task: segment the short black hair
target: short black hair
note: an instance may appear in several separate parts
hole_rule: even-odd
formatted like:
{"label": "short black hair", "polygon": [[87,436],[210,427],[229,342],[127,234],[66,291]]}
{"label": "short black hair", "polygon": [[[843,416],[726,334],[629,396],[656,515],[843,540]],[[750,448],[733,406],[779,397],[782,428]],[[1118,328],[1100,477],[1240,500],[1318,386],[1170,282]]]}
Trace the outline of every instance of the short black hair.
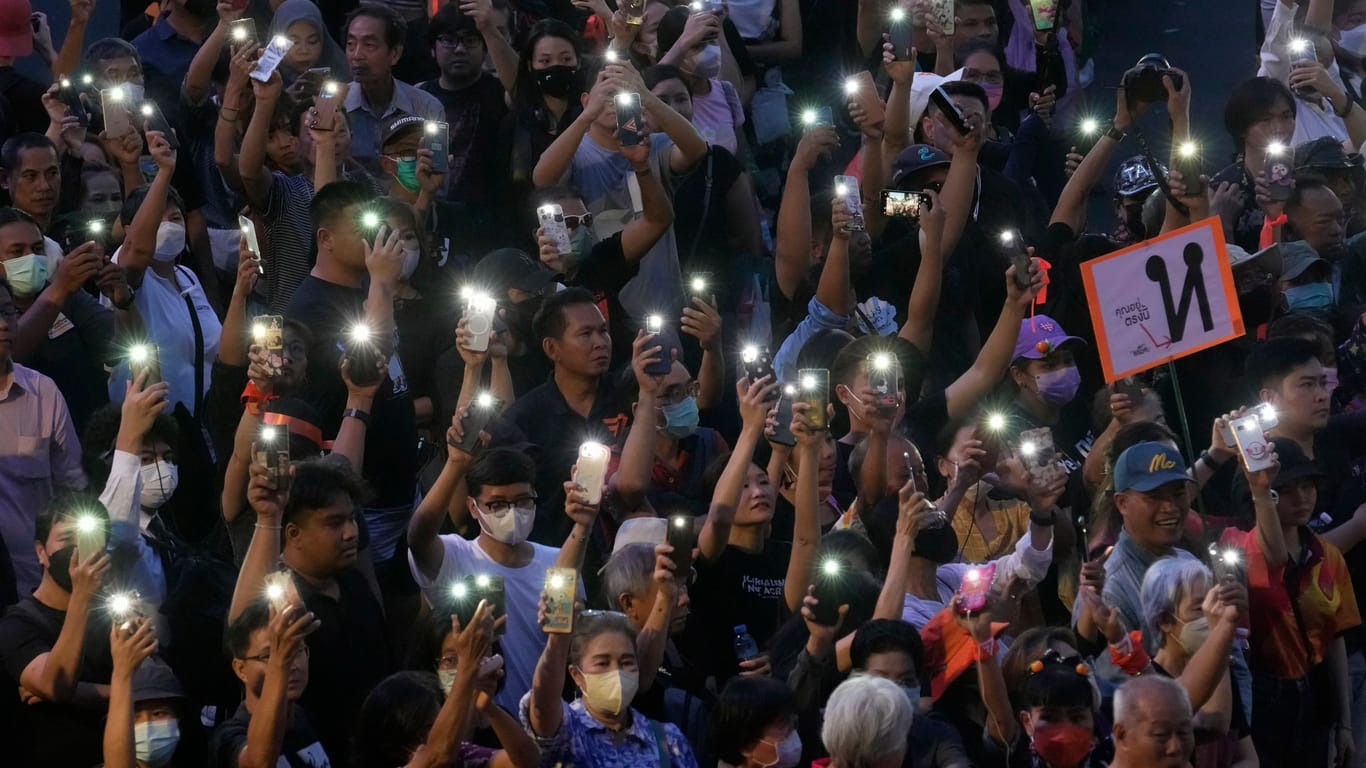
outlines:
{"label": "short black hair", "polygon": [[0,146],[0,166],[7,172],[17,169],[21,161],[20,156],[24,150],[39,148],[46,148],[52,150],[60,158],[56,145],[45,135],[34,132],[22,132],[11,137]]}
{"label": "short black hair", "polygon": [[43,234],[41,225],[30,214],[17,208],[11,207],[0,207],[0,228],[15,223],[26,223],[31,225],[38,229],[41,235]]}
{"label": "short black hair", "polygon": [[139,50],[128,41],[118,37],[106,37],[91,43],[86,49],[84,57],[87,66],[93,66],[105,61],[122,58],[133,58],[141,67],[141,58]]}
{"label": "short black hair", "polygon": [[1042,668],[1036,672],[1031,669],[1025,678],[1019,698],[1022,709],[1032,709],[1036,707],[1052,707],[1065,708],[1080,707],[1093,708],[1095,699],[1088,675],[1077,664],[1053,660],[1047,656],[1040,661]]}
{"label": "short black hair", "polygon": [[[102,489],[108,477],[112,460],[112,454],[122,418],[122,403],[108,403],[95,411],[89,416],[81,439],[82,451],[82,466],[89,482],[89,487]],[[179,429],[174,417],[163,411],[155,416],[152,424],[143,436],[143,440],[161,440],[174,449],[178,445]]]}
{"label": "short black hair", "polygon": [[536,466],[533,460],[523,452],[509,447],[492,448],[475,459],[466,474],[466,484],[470,498],[477,498],[485,486],[503,486],[521,483],[535,484]]}
{"label": "short black hair", "polygon": [[1336,354],[1333,328],[1326,322],[1316,317],[1300,313],[1293,313],[1282,316],[1272,323],[1267,332],[1267,339],[1290,337],[1304,338],[1314,343],[1318,351],[1318,356],[1321,360],[1333,358]]}
{"label": "short black hair", "polygon": [[719,758],[733,765],[743,764],[744,760],[741,750],[758,740],[769,725],[792,716],[796,711],[795,696],[785,684],[771,677],[732,677],[719,695],[711,712],[709,738],[711,749]]}
{"label": "short black hair", "polygon": [[268,626],[270,621],[270,607],[264,599],[258,599],[249,603],[235,620],[228,622],[224,632],[224,652],[229,659],[242,659],[250,652],[251,636],[255,632]]}
{"label": "short black hair", "polygon": [[[477,26],[472,16],[462,12],[458,3],[449,3],[442,6],[440,10],[431,17],[427,34],[427,40],[429,47],[435,48],[440,37],[455,35],[466,32],[477,31]],[[479,45],[485,45],[481,36]]]}
{"label": "short black hair", "polygon": [[310,204],[311,223],[314,231],[324,228],[332,229],[345,214],[346,209],[354,205],[365,205],[370,203],[375,197],[370,189],[359,181],[339,180],[327,184],[314,195]]}
{"label": "short black hair", "polygon": [[327,507],[339,492],[345,494],[354,507],[359,507],[367,497],[367,489],[364,481],[348,462],[338,457],[325,457],[293,463],[294,473],[282,518],[283,523],[295,523],[302,514]]}
{"label": "short black hair", "polygon": [[649,67],[641,74],[647,88],[653,90],[659,83],[670,80],[683,80],[683,75],[681,71],[678,67],[667,64],[658,64]]}
{"label": "short black hair", "polygon": [[913,625],[898,619],[875,619],[865,624],[856,631],[850,648],[851,660],[855,670],[865,670],[869,659],[873,655],[895,652],[905,653],[910,659],[918,678],[924,679],[924,644],[918,631]]}
{"label": "short black hair", "polygon": [[[969,97],[978,100],[982,105],[985,112],[990,115],[990,104],[985,90],[978,83],[959,81],[944,82],[942,86],[945,93],[951,96],[960,95]],[[934,107],[932,100],[929,106]]]}
{"label": "short black hair", "polygon": [[[142,185],[132,190],[126,194],[120,212],[120,219],[125,227],[131,224],[138,211],[146,201],[151,189],[151,185]],[[183,200],[175,188],[170,187],[167,194],[167,206],[173,205],[179,209],[183,215],[186,210]]]}
{"label": "short black hair", "polygon": [[553,294],[545,299],[533,320],[533,333],[537,340],[552,338],[559,339],[568,327],[564,309],[570,306],[585,304],[597,307],[597,300],[592,293],[582,287],[571,287]]}
{"label": "short black hair", "polygon": [[1301,337],[1296,336],[1269,339],[1253,348],[1245,363],[1245,377],[1249,384],[1256,389],[1265,388],[1276,388],[1283,379],[1295,369],[1310,362],[1318,360],[1317,347],[1315,343]]}
{"label": "short black hair", "polygon": [[108,511],[96,496],[84,491],[60,491],[51,498],[46,508],[38,514],[35,520],[35,541],[41,545],[45,543],[53,528],[57,523],[86,515],[93,515],[102,521],[107,532],[109,523]]}
{"label": "short black hair", "polygon": [[1307,192],[1315,190],[1327,191],[1336,195],[1329,185],[1326,178],[1317,172],[1299,172],[1294,175],[1294,183],[1289,197],[1284,206],[1286,212],[1297,208],[1304,204],[1304,197]]}
{"label": "short black hair", "polygon": [[1247,133],[1254,124],[1271,111],[1278,101],[1285,101],[1294,116],[1297,109],[1296,99],[1286,85],[1273,78],[1259,76],[1247,79],[1235,86],[1227,100],[1224,115],[1224,124],[1238,151],[1243,151]]}
{"label": "short black hair", "polygon": [[345,31],[349,37],[349,28],[355,19],[361,17],[369,17],[381,21],[385,27],[385,41],[388,48],[392,49],[402,47],[406,39],[407,29],[407,23],[399,13],[389,6],[377,3],[361,3],[357,8],[349,13],[346,19]]}
{"label": "short black hair", "polygon": [[393,674],[379,682],[365,698],[357,720],[353,740],[354,764],[361,766],[382,766],[406,764],[416,749],[424,743],[440,711],[445,698],[438,677],[431,672],[401,671]]}

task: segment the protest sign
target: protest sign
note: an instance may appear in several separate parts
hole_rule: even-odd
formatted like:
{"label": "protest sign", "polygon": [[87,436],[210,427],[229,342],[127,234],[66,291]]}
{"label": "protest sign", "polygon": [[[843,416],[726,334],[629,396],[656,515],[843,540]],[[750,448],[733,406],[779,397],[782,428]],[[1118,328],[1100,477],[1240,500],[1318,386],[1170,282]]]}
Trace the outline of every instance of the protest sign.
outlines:
{"label": "protest sign", "polygon": [[1106,382],[1111,382],[1243,335],[1244,329],[1219,218],[1213,217],[1083,264],[1082,275]]}

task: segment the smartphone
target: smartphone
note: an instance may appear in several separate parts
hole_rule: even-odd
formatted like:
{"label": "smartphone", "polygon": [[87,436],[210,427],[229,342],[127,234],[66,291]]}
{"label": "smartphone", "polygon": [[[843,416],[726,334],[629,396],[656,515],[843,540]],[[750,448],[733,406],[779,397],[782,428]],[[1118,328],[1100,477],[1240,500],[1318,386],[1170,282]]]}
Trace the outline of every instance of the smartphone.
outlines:
{"label": "smartphone", "polygon": [[943,113],[946,120],[960,135],[965,136],[969,134],[971,130],[958,107],[940,85],[930,92],[929,100]]}
{"label": "smartphone", "polygon": [[277,376],[284,363],[283,316],[275,315],[262,315],[255,318],[252,328],[255,343],[262,347],[268,359],[268,365]]}
{"label": "smartphone", "polygon": [[697,537],[694,517],[686,514],[675,514],[668,517],[666,543],[673,548],[671,558],[675,566],[674,574],[675,582],[680,585],[687,584],[689,572],[692,567],[693,549],[696,545]]}
{"label": "smartphone", "polygon": [[254,462],[266,468],[271,479],[279,491],[284,492],[288,490],[291,478],[288,471],[290,464],[289,435],[286,426],[262,425],[258,430],[253,446],[253,456]]}
{"label": "smartphone", "polygon": [[82,226],[72,226],[67,229],[59,243],[64,254],[68,255],[85,243],[92,241],[104,244],[107,227],[102,219],[90,219]]}
{"label": "smartphone", "polygon": [[911,51],[914,46],[913,39],[913,25],[911,20],[904,10],[896,7],[892,12],[887,31],[888,39],[893,49],[893,61],[907,61],[911,59]]}
{"label": "smartphone", "polygon": [[995,562],[986,565],[969,568],[965,573],[960,584],[959,592],[963,610],[970,612],[983,610],[986,606],[995,572]]}
{"label": "smartphone", "polygon": [[1057,452],[1052,431],[1047,426],[1023,431],[1019,434],[1019,451],[1022,463],[1032,478],[1041,483],[1048,484],[1066,475],[1066,471],[1056,459]]}
{"label": "smartphone", "polygon": [[253,70],[249,73],[249,77],[263,83],[268,82],[285,55],[293,45],[290,39],[282,35],[275,35],[262,52]]}
{"label": "smartphone", "polygon": [[712,291],[712,277],[710,273],[695,273],[687,281],[685,291],[690,307],[694,299],[701,299],[709,304],[714,303],[714,295]]}
{"label": "smartphone", "polygon": [[785,384],[781,389],[775,408],[776,427],[770,441],[774,443],[792,447],[796,442],[795,437],[791,431],[791,423],[793,415],[792,405],[800,395],[797,386],[790,384]]}
{"label": "smartphone", "polygon": [[800,401],[810,406],[806,414],[817,429],[823,429],[827,427],[827,415],[829,379],[829,369],[801,369],[798,373],[799,379],[798,384]]}
{"label": "smartphone", "polygon": [[120,137],[135,131],[131,118],[131,112],[132,104],[129,90],[126,86],[120,85],[100,91],[102,109],[106,136],[111,137]]}
{"label": "smartphone", "polygon": [[105,549],[107,541],[107,522],[94,514],[84,514],[77,517],[76,522],[75,543],[81,555],[81,559],[84,560]]}
{"label": "smartphone", "polygon": [[419,148],[432,151],[432,173],[444,174],[449,172],[449,126],[447,122],[429,120],[424,123],[424,128]]}
{"label": "smartphone", "polygon": [[230,22],[228,26],[228,36],[232,46],[239,49],[246,45],[253,44],[258,41],[254,20],[248,16]]}
{"label": "smartphone", "polygon": [[469,403],[467,413],[461,423],[464,433],[463,438],[457,443],[451,443],[452,446],[472,455],[479,444],[479,434],[497,415],[502,405],[502,400],[486,392],[478,395]]}
{"label": "smartphone", "polygon": [[626,23],[630,25],[642,25],[644,21],[645,13],[646,0],[621,0],[620,7],[625,18]]}
{"label": "smartphone", "polygon": [[1226,580],[1246,584],[1246,559],[1243,551],[1235,547],[1228,547],[1217,550],[1211,545],[1211,560],[1212,570],[1216,580],[1221,582]]}
{"label": "smartphone", "polygon": [[1143,386],[1137,378],[1131,376],[1121,378],[1112,385],[1113,391],[1117,394],[1123,394],[1128,396],[1130,400],[1136,403],[1141,401],[1144,396]]}
{"label": "smartphone", "polygon": [[581,444],[573,475],[575,484],[583,488],[589,504],[600,504],[602,497],[611,451],[603,444],[590,441]]}
{"label": "smartphone", "polygon": [[248,217],[239,215],[238,220],[242,237],[246,240],[246,246],[257,266],[258,274],[264,274],[259,241],[254,221]]}
{"label": "smartphone", "polygon": [[935,20],[941,28],[944,35],[949,36],[953,35],[955,31],[955,0],[929,0],[929,11],[931,18]]}
{"label": "smartphone", "polygon": [[834,178],[834,187],[837,198],[843,201],[850,215],[850,220],[844,227],[846,231],[863,231],[865,227],[858,179],[854,177],[841,175]]}
{"label": "smartphone", "polygon": [[1249,472],[1255,472],[1266,469],[1272,465],[1269,456],[1272,451],[1272,446],[1266,437],[1258,416],[1254,413],[1234,420],[1232,426],[1235,443]]}
{"label": "smartphone", "polygon": [[994,412],[988,414],[975,431],[977,437],[982,441],[984,454],[980,461],[983,473],[994,472],[1003,453],[1004,441],[1008,420],[1004,413]]}
{"label": "smartphone", "polygon": [[869,385],[876,393],[880,404],[890,406],[896,405],[899,399],[900,389],[900,367],[899,362],[895,355],[887,352],[875,352],[866,358],[866,374]]}
{"label": "smartphone", "polygon": [[616,121],[619,141],[624,146],[636,146],[644,140],[640,97],[638,93],[624,93],[615,95],[615,105]]}
{"label": "smartphone", "polygon": [[144,135],[153,131],[161,132],[172,149],[179,149],[180,145],[175,132],[156,103],[150,100],[142,103],[139,107],[139,113],[144,125]]}
{"label": "smartphone", "polygon": [[69,78],[61,78],[57,97],[67,106],[69,114],[73,114],[79,118],[81,126],[89,126],[90,119],[88,110],[81,98],[81,90],[75,81]]}
{"label": "smartphone", "polygon": [[672,371],[674,363],[674,352],[679,348],[673,330],[664,325],[663,316],[658,314],[651,314],[646,317],[646,331],[656,339],[661,349],[658,360],[647,364],[643,369],[646,373],[659,376],[667,375]]}
{"label": "smartphone", "polygon": [[823,106],[804,110],[802,114],[802,122],[804,129],[808,129],[821,126],[830,127],[834,126],[833,110],[827,106]]}
{"label": "smartphone", "polygon": [[772,379],[776,375],[772,366],[772,358],[767,345],[747,345],[742,349],[741,358],[742,369],[751,384],[766,376]]}
{"label": "smartphone", "polygon": [[331,126],[335,125],[335,118],[339,101],[337,97],[340,92],[340,85],[335,81],[328,80],[324,82],[314,99],[314,107],[317,114],[315,127],[328,126],[323,130],[332,130]]}
{"label": "smartphone", "polygon": [[1054,28],[1056,11],[1055,0],[1030,0],[1036,31],[1048,31]]}
{"label": "smartphone", "polygon": [[1097,118],[1087,116],[1077,122],[1077,152],[1084,157],[1091,150],[1102,135],[1101,122]]}
{"label": "smartphone", "polygon": [[815,574],[813,595],[819,603],[812,611],[814,622],[824,626],[833,626],[839,622],[839,606],[847,602],[844,598],[844,591],[841,587],[847,577],[846,568],[839,560],[832,556],[826,556],[820,560]]}
{"label": "smartphone", "polygon": [[1027,289],[1030,284],[1030,267],[1033,260],[1029,255],[1022,236],[1018,229],[1011,228],[1002,231],[998,239],[1003,251],[1015,268],[1014,280],[1021,289]]}
{"label": "smartphone", "polygon": [[492,332],[493,322],[497,306],[495,300],[486,294],[474,293],[469,298],[466,303],[464,314],[466,321],[466,330],[471,334],[466,346],[471,351],[487,351]]}
{"label": "smartphone", "polygon": [[471,601],[476,608],[479,600],[487,601],[493,609],[493,618],[506,615],[506,600],[504,577],[486,574],[480,574],[473,577],[471,581]]}
{"label": "smartphone", "polygon": [[[1291,40],[1289,44],[1289,59],[1292,71],[1297,63],[1317,64],[1317,58],[1315,44],[1310,38],[1298,37]],[[1294,90],[1295,95],[1303,99],[1315,99],[1318,95],[1317,91],[1311,86],[1303,86]]]}
{"label": "smartphone", "polygon": [[553,567],[547,569],[544,589],[546,596],[545,621],[541,626],[545,633],[568,634],[573,633],[574,607],[578,575],[576,569]]}
{"label": "smartphone", "polygon": [[[1269,403],[1263,402],[1252,409],[1245,416],[1255,416],[1258,424],[1264,433],[1278,426],[1278,416],[1274,406]],[[1220,429],[1221,435],[1227,445],[1236,446],[1235,434],[1231,422],[1227,422]]]}
{"label": "smartphone", "polygon": [[159,351],[157,346],[153,344],[134,344],[129,349],[128,358],[130,377],[134,379],[141,375],[146,374],[145,387],[152,384],[158,383],[162,380],[159,359]]}
{"label": "smartphone", "polygon": [[1203,171],[1199,145],[1192,141],[1185,141],[1177,148],[1175,168],[1181,173],[1188,195],[1204,195],[1208,186],[1202,176]]}
{"label": "smartphone", "polygon": [[331,79],[331,67],[318,67],[310,68],[300,75],[299,80],[306,82],[314,93],[320,93],[323,89],[325,83]]}
{"label": "smartphone", "polygon": [[1291,165],[1291,155],[1286,145],[1277,141],[1272,141],[1267,147],[1264,164],[1267,179],[1268,195],[1272,201],[1285,202],[1291,199],[1293,176]]}
{"label": "smartphone", "polygon": [[365,323],[355,323],[347,334],[343,349],[345,357],[349,360],[348,375],[353,383],[361,387],[372,386],[379,383],[383,374],[378,368],[378,359],[379,351],[375,343],[371,329]]}
{"label": "smartphone", "polygon": [[554,243],[559,255],[564,256],[572,254],[573,250],[572,242],[564,218],[562,207],[557,204],[546,204],[537,208],[537,216],[540,227],[545,235]]}
{"label": "smartphone", "polygon": [[137,591],[132,590],[111,594],[108,599],[107,606],[111,618],[118,624],[121,631],[128,632],[135,631],[134,622],[146,620],[146,609],[140,595]]}
{"label": "smartphone", "polygon": [[880,97],[871,73],[865,70],[845,79],[845,93],[848,98],[858,104],[866,114],[870,123],[876,124],[885,121],[885,106]]}
{"label": "smartphone", "polygon": [[891,190],[881,190],[881,208],[883,217],[905,218],[917,223],[923,213],[929,210],[932,206],[932,198],[926,192]]}

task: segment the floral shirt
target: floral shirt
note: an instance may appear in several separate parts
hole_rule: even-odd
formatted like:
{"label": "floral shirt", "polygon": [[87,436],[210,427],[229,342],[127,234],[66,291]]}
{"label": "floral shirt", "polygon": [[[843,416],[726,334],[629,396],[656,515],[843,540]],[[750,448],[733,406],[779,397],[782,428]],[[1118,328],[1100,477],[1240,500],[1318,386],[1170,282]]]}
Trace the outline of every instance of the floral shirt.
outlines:
{"label": "floral shirt", "polygon": [[[694,753],[680,730],[673,723],[657,723],[631,708],[632,722],[629,728],[619,732],[611,731],[587,712],[581,699],[563,705],[563,718],[559,732],[547,737],[540,737],[532,730],[529,713],[531,692],[523,697],[519,710],[523,726],[535,740],[541,752],[540,767],[547,768],[558,764],[564,768],[582,766],[589,768],[699,768]],[[661,748],[658,740],[662,737],[664,743]]]}

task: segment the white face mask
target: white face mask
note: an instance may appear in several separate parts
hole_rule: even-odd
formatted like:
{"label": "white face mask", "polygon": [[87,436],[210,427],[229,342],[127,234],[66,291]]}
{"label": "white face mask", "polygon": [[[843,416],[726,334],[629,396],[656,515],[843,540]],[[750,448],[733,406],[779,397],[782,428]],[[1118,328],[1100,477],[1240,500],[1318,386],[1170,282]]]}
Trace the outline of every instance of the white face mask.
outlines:
{"label": "white face mask", "polygon": [[186,242],[186,229],[184,225],[176,222],[164,221],[158,226],[154,260],[161,262],[172,262],[185,250]]}
{"label": "white face mask", "polygon": [[1362,24],[1349,30],[1341,30],[1339,42],[1342,48],[1353,53],[1359,57],[1366,56],[1366,24]]}
{"label": "white face mask", "polygon": [[449,695],[456,677],[457,670],[453,669],[442,669],[437,672],[442,690],[445,694]]}
{"label": "white face mask", "polygon": [[704,47],[698,54],[694,64],[694,75],[701,78],[708,79],[716,78],[719,74],[721,65],[721,51],[718,44],[711,44]]}
{"label": "white face mask", "polygon": [[158,459],[153,464],[145,464],[140,467],[141,488],[139,502],[142,508],[150,510],[158,509],[166,503],[178,487],[178,465]]}
{"label": "white face mask", "polygon": [[586,704],[594,710],[615,716],[625,711],[630,705],[638,689],[638,672],[619,670],[596,673],[583,673],[584,681],[582,691]]}
{"label": "white face mask", "polygon": [[135,744],[135,757],[137,761],[158,768],[167,764],[174,755],[180,736],[177,719],[147,721],[135,724],[134,728]]}
{"label": "white face mask", "polygon": [[776,762],[769,765],[765,768],[794,768],[800,763],[802,752],[802,741],[795,728],[780,742],[776,744],[765,739],[761,741],[774,747],[776,754]]}
{"label": "white face mask", "polygon": [[479,512],[480,529],[496,540],[509,545],[516,545],[525,541],[531,531],[535,517],[535,510],[523,510],[514,508],[500,518],[480,507]]}
{"label": "white face mask", "polygon": [[403,248],[404,260],[401,269],[400,278],[405,281],[411,278],[415,271],[420,261],[421,252],[419,248],[415,247],[413,248]]}

